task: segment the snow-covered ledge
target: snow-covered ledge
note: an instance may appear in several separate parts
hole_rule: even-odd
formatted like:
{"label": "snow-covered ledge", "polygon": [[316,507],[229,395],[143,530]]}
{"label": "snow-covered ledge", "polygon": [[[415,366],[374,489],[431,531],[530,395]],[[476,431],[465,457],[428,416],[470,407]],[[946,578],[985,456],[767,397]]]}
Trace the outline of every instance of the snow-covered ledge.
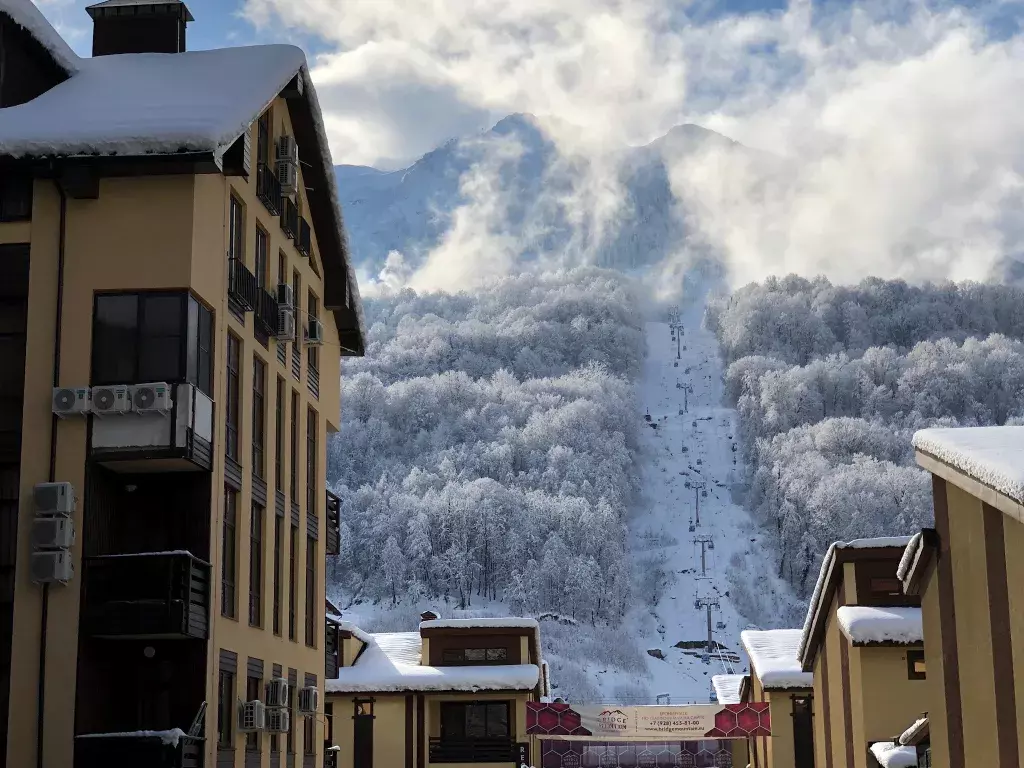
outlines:
{"label": "snow-covered ledge", "polygon": [[856,645],[863,645],[893,643],[910,645],[922,643],[924,639],[921,607],[894,607],[844,606],[837,609],[838,623],[844,635]]}
{"label": "snow-covered ledge", "polygon": [[870,750],[882,768],[914,768],[918,765],[916,749],[909,747],[897,745],[893,742],[877,742],[871,745]]}
{"label": "snow-covered ledge", "polygon": [[145,730],[130,732],[121,732],[101,733],[81,734],[75,738],[120,738],[151,739],[160,739],[163,744],[170,746],[177,747],[181,738],[188,736],[184,731],[178,728],[159,731]]}

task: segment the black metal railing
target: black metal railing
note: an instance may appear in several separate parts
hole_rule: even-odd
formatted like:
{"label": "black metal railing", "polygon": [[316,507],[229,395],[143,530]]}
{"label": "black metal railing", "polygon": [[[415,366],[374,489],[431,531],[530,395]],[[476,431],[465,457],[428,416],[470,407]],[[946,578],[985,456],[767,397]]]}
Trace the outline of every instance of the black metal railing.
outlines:
{"label": "black metal railing", "polygon": [[308,258],[311,253],[311,228],[309,222],[303,217],[299,217],[298,236],[296,240],[296,247],[300,254]]}
{"label": "black metal railing", "polygon": [[267,336],[274,336],[278,333],[279,313],[279,306],[275,297],[265,290],[260,289],[257,298],[257,304],[255,308],[255,321],[257,326],[257,330],[261,331]]}
{"label": "black metal railing", "polygon": [[319,399],[319,374],[318,370],[310,365],[307,370],[307,384],[310,394],[315,398]]}
{"label": "black metal railing", "polygon": [[229,299],[246,311],[254,311],[258,305],[262,291],[257,278],[245,265],[239,258],[231,257],[228,261],[228,291]]}
{"label": "black metal railing", "polygon": [[337,679],[340,662],[339,656],[340,646],[338,633],[339,625],[334,620],[328,618],[325,622],[325,675],[326,679]]}
{"label": "black metal railing", "polygon": [[464,763],[495,762],[514,762],[516,759],[514,742],[507,739],[490,739],[452,740],[432,737],[429,741],[429,752],[430,762]]}
{"label": "black metal railing", "polygon": [[283,197],[280,224],[281,227],[286,236],[295,239],[299,234],[299,215],[297,205],[288,197]]}
{"label": "black metal railing", "polygon": [[340,551],[340,498],[330,491],[326,491],[326,548],[325,550],[327,555],[338,555]]}
{"label": "black metal railing", "polygon": [[282,188],[279,181],[271,167],[263,163],[258,163],[257,168],[256,180],[257,196],[272,215],[279,215],[281,211]]}
{"label": "black metal railing", "polygon": [[81,620],[84,634],[95,637],[116,638],[140,638],[154,636],[173,638],[206,638],[208,634],[210,595],[210,565],[186,552],[160,552],[143,554],[89,557],[83,559],[83,603]]}
{"label": "black metal railing", "polygon": [[203,738],[170,732],[143,732],[138,733],[78,735],[75,740],[74,762],[75,768],[137,768],[142,765],[163,768],[203,768]]}

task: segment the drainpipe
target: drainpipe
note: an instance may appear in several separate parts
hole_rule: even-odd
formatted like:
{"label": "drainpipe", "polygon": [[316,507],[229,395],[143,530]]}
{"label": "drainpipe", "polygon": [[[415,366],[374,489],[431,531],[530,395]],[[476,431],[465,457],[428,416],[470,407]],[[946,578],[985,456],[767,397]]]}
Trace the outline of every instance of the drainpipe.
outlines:
{"label": "drainpipe", "polygon": [[[60,353],[62,330],[62,311],[66,237],[67,197],[58,179],[54,182],[60,198],[59,213],[59,241],[58,250],[56,308],[55,313],[55,331],[53,357],[53,388],[59,387]],[[37,768],[43,768],[46,658],[47,644],[49,591],[50,584],[44,584],[42,594],[38,675],[37,708],[37,740],[36,763]],[[48,475],[49,482],[56,482],[57,431],[58,417],[54,414],[51,419],[49,470]]]}

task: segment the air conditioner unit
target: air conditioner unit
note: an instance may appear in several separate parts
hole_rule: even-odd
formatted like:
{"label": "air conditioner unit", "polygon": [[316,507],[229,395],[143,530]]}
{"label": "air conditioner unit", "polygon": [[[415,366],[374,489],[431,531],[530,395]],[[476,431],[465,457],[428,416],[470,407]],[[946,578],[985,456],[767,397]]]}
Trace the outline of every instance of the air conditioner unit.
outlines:
{"label": "air conditioner unit", "polygon": [[280,341],[294,341],[296,333],[294,312],[290,309],[279,309],[277,333],[274,336]]}
{"label": "air conditioner unit", "polygon": [[288,283],[280,283],[277,287],[277,295],[276,297],[279,308],[293,308],[294,304],[294,290],[292,285]]}
{"label": "air conditioner unit", "polygon": [[71,519],[64,517],[38,517],[32,521],[31,540],[33,549],[37,550],[54,549],[66,549],[73,546],[75,539],[74,525]]}
{"label": "air conditioner unit", "polygon": [[133,407],[136,413],[143,414],[149,414],[153,413],[166,414],[171,410],[172,404],[171,391],[168,384],[161,382],[155,383],[142,384],[131,387],[131,394]]}
{"label": "air conditioner unit", "polygon": [[290,160],[278,160],[276,164],[276,174],[281,186],[282,193],[286,195],[294,194],[297,188],[297,178],[298,168],[297,164]]}
{"label": "air conditioner unit", "polygon": [[282,161],[288,161],[297,165],[298,162],[298,148],[294,137],[287,135],[283,135],[278,139],[277,146],[277,160]]}
{"label": "air conditioner unit", "polygon": [[31,581],[38,584],[59,583],[63,584],[73,579],[74,569],[70,553],[66,549],[31,553],[30,572]]}
{"label": "air conditioner unit", "polygon": [[53,388],[52,412],[62,418],[75,415],[86,415],[90,408],[90,389],[86,387],[76,388]]}
{"label": "air conditioner unit", "polygon": [[276,677],[269,680],[266,686],[265,704],[269,708],[286,707],[288,703],[289,684],[285,678]]}
{"label": "air conditioner unit", "polygon": [[305,341],[307,346],[319,346],[323,344],[323,325],[318,319],[310,318],[308,327],[306,333]]}
{"label": "air conditioner unit", "polygon": [[128,385],[113,385],[112,386],[94,387],[91,393],[91,412],[97,416],[104,416],[129,413],[132,409],[132,402]]}
{"label": "air conditioner unit", "polygon": [[290,711],[284,708],[268,708],[266,711],[266,731],[273,733],[287,733],[290,729]]}
{"label": "air conditioner unit", "polygon": [[239,709],[239,730],[242,732],[252,732],[264,730],[266,722],[266,709],[264,703],[258,700],[252,700],[254,701],[242,702]]}
{"label": "air conditioner unit", "polygon": [[318,713],[319,695],[318,689],[314,686],[299,688],[298,695],[298,710],[299,714],[306,716],[314,715]]}
{"label": "air conditioner unit", "polygon": [[33,491],[33,499],[36,516],[68,516],[74,513],[76,507],[74,489],[71,483],[65,482],[35,484]]}

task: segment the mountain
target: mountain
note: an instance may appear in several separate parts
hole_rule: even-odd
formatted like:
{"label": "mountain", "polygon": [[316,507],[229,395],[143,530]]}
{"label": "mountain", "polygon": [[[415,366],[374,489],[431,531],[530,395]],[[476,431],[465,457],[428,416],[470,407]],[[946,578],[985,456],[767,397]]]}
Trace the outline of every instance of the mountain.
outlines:
{"label": "mountain", "polygon": [[562,156],[531,115],[517,114],[506,117],[481,135],[451,140],[400,171],[384,172],[369,167],[345,165],[335,167],[351,246],[359,267],[376,275],[391,251],[402,252],[408,265],[415,266],[448,232],[454,212],[474,199],[468,184],[482,174],[497,181],[493,186],[483,185],[487,194],[500,195],[502,205],[485,208],[490,216],[500,209],[500,220],[489,222],[518,244],[522,258],[529,259],[540,254],[561,254],[569,263],[585,262],[608,267],[627,268],[656,263],[686,237],[686,226],[672,195],[666,165],[710,145],[739,146],[725,137],[695,125],[679,125],[646,146],[621,148],[608,156],[614,177],[624,191],[626,205],[614,215],[615,226],[602,230],[601,222],[577,218],[577,212],[597,209],[593,196],[601,191],[592,183],[598,170],[592,160]]}

